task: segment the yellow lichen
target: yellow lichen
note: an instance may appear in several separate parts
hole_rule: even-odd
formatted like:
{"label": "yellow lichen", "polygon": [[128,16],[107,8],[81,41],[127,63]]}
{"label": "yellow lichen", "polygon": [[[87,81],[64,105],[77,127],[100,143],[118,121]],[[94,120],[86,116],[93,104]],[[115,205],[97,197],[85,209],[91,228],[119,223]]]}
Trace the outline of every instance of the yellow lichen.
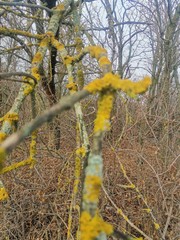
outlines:
{"label": "yellow lichen", "polygon": [[100,67],[101,67],[105,65],[111,65],[111,63],[107,57],[106,56],[102,56],[99,60],[99,63]]}
{"label": "yellow lichen", "polygon": [[106,131],[110,129],[110,116],[113,104],[114,95],[113,92],[109,92],[109,93],[101,95],[99,100],[98,101],[98,109],[96,118],[94,124],[94,131],[95,133],[99,131]]}
{"label": "yellow lichen", "polygon": [[83,211],[81,215],[80,222],[80,240],[93,240],[97,238],[101,233],[105,233],[105,234],[109,235],[113,232],[113,228],[110,224],[105,222],[101,217],[96,214],[94,217],[90,217],[92,216],[88,213],[89,212]]}
{"label": "yellow lichen", "polygon": [[78,187],[80,180],[81,164],[81,160],[79,156],[77,155],[75,159],[75,179],[73,192],[75,196],[76,195],[78,190]]}
{"label": "yellow lichen", "polygon": [[30,144],[30,156],[35,156],[36,152],[36,141],[34,140],[32,140]]}
{"label": "yellow lichen", "polygon": [[86,90],[94,94],[98,92],[101,92],[103,90],[107,90],[112,88],[114,89],[118,89],[119,84],[120,80],[118,76],[116,75],[111,74],[113,73],[108,73],[102,78],[96,79],[92,82],[88,84],[85,88],[85,90]]}
{"label": "yellow lichen", "polygon": [[9,121],[11,125],[13,121],[18,121],[19,117],[17,113],[13,112],[10,112],[8,113],[4,116],[1,118],[0,117],[0,121]]}
{"label": "yellow lichen", "polygon": [[67,88],[71,91],[77,91],[77,84],[73,82],[68,84],[67,83],[66,88]]}
{"label": "yellow lichen", "polygon": [[48,47],[48,46],[50,39],[47,37],[45,37],[45,38],[41,40],[40,45],[41,48]]}
{"label": "yellow lichen", "polygon": [[96,58],[98,61],[101,57],[106,56],[107,56],[107,51],[103,48],[100,46],[90,46],[89,45],[88,50],[90,53],[91,57]]}
{"label": "yellow lichen", "polygon": [[4,28],[0,27],[0,34],[4,34],[3,33],[10,35],[8,34],[19,35],[32,38],[39,39],[41,40],[43,37],[43,35],[41,34],[34,34],[27,31],[18,30],[16,29]]}
{"label": "yellow lichen", "polygon": [[79,88],[82,89],[84,86],[84,77],[83,72],[80,68],[77,72],[77,76]]}
{"label": "yellow lichen", "polygon": [[78,148],[76,151],[76,154],[80,156],[85,157],[86,153],[86,151],[85,147],[80,147],[82,148]]}
{"label": "yellow lichen", "polygon": [[5,139],[7,136],[7,134],[3,132],[0,132],[0,143],[5,140]]}
{"label": "yellow lichen", "polygon": [[64,64],[67,65],[72,64],[74,59],[74,58],[70,56],[66,56],[64,59]]}
{"label": "yellow lichen", "polygon": [[8,198],[8,194],[5,188],[3,187],[1,187],[0,190],[0,201],[6,200]]}
{"label": "yellow lichen", "polygon": [[97,79],[96,79],[85,87],[85,90],[90,91],[88,92],[95,93],[100,92],[104,90],[110,89],[117,90],[121,90],[132,96],[132,94],[141,94],[145,92],[151,84],[151,78],[147,76],[142,79],[141,81],[137,82],[132,82],[131,80],[127,79],[123,80],[117,75],[115,75],[111,73],[107,73],[103,78]]}
{"label": "yellow lichen", "polygon": [[7,154],[5,150],[5,149],[0,147],[0,170],[3,168],[3,164]]}
{"label": "yellow lichen", "polygon": [[58,51],[62,51],[66,49],[65,48],[63,44],[59,43],[59,41],[53,37],[51,39],[51,43]]}
{"label": "yellow lichen", "polygon": [[118,215],[119,213],[122,217],[123,213],[121,209],[120,209],[118,209],[117,211]]}
{"label": "yellow lichen", "polygon": [[56,8],[57,10],[64,11],[65,9],[65,7],[63,3],[59,3],[61,4],[58,4]]}
{"label": "yellow lichen", "polygon": [[68,78],[68,82],[71,83],[73,83],[74,79],[73,76],[69,76]]}
{"label": "yellow lichen", "polygon": [[132,184],[128,186],[129,188],[134,189],[135,189],[135,186],[136,185]]}
{"label": "yellow lichen", "polygon": [[125,214],[123,217],[125,221],[128,221],[128,218]]}
{"label": "yellow lichen", "polygon": [[34,89],[34,86],[27,83],[25,84],[24,85],[24,91],[23,91],[26,96],[30,94]]}
{"label": "yellow lichen", "polygon": [[150,77],[146,76],[145,78],[144,76],[144,79],[140,81],[134,83],[133,90],[134,93],[137,94],[141,94],[145,92],[146,92],[146,91],[151,84],[151,80]]}
{"label": "yellow lichen", "polygon": [[36,79],[38,82],[41,78],[41,75],[40,77],[38,66],[37,68],[36,66],[32,68],[31,71],[32,74]]}
{"label": "yellow lichen", "polygon": [[41,52],[37,52],[33,58],[32,63],[40,63],[42,60],[43,56]]}
{"label": "yellow lichen", "polygon": [[117,211],[117,213],[121,215],[123,217],[125,221],[129,221],[128,217],[126,216],[120,208],[118,208]]}
{"label": "yellow lichen", "polygon": [[121,185],[123,188],[128,189],[135,189],[135,185],[133,184],[129,184],[131,185]]}
{"label": "yellow lichen", "polygon": [[124,177],[127,177],[126,170],[125,170],[123,165],[120,163],[120,166],[123,173]]}
{"label": "yellow lichen", "polygon": [[151,211],[151,209],[150,208],[149,208],[142,209],[148,213],[152,212]]}
{"label": "yellow lichen", "polygon": [[154,222],[155,229],[157,230],[161,227],[160,226],[158,223]]}
{"label": "yellow lichen", "polygon": [[47,33],[46,31],[45,37],[49,37],[47,38],[51,39],[51,37],[54,37],[54,33],[52,31],[48,31]]}
{"label": "yellow lichen", "polygon": [[0,174],[3,174],[11,171],[16,169],[20,167],[22,167],[26,165],[30,165],[30,166],[34,165],[35,160],[31,158],[27,158],[29,159],[26,159],[20,162],[14,163],[12,165],[5,167],[0,170]]}
{"label": "yellow lichen", "polygon": [[85,181],[85,185],[86,191],[84,195],[84,199],[87,201],[93,202],[97,202],[98,200],[100,190],[102,182],[101,178],[97,176],[93,176],[87,175]]}
{"label": "yellow lichen", "polygon": [[36,159],[32,158],[30,158],[30,169],[34,168],[35,164],[37,163]]}
{"label": "yellow lichen", "polygon": [[36,145],[37,135],[37,131],[34,131],[32,134],[31,138],[30,149],[30,158],[34,159],[36,154]]}
{"label": "yellow lichen", "polygon": [[83,47],[83,43],[81,38],[79,37],[77,37],[76,39],[75,37],[76,47],[77,52],[80,52],[81,51]]}

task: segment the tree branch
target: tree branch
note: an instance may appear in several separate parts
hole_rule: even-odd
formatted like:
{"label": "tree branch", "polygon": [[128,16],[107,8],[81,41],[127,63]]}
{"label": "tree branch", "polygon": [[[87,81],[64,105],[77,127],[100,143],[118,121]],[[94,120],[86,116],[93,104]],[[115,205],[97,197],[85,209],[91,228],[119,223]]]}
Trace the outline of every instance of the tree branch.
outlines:
{"label": "tree branch", "polygon": [[[27,73],[21,72],[3,72],[5,73],[0,73],[0,80],[2,80],[4,78],[14,76],[25,76],[34,80],[35,84],[37,84],[37,82],[36,78],[32,75]],[[26,81],[19,81],[21,82],[25,82]],[[29,83],[27,80],[26,82]]]}

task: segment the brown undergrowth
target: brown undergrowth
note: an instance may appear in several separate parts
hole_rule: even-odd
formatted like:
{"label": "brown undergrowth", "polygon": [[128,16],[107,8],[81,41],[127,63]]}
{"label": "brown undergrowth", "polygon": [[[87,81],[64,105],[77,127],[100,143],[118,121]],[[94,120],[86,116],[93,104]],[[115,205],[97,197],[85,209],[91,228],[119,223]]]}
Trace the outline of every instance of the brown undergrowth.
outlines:
{"label": "brown undergrowth", "polygon": [[[161,154],[161,142],[158,138],[157,129],[153,128],[143,105],[139,103],[134,103],[134,108],[130,110],[130,103],[120,105],[116,102],[116,106],[112,120],[112,129],[105,137],[103,147],[104,169],[104,187],[101,194],[100,205],[100,213],[106,221],[112,224],[116,230],[125,232],[133,236],[141,237],[141,234],[136,230],[119,214],[119,210],[123,211],[127,218],[140,229],[154,240],[160,239],[157,228],[158,223],[163,234],[165,230],[165,235],[167,240],[179,239],[178,225],[179,217],[179,175],[177,163],[178,150],[171,153],[171,157],[168,162],[164,163]],[[76,146],[75,125],[75,119],[73,111],[64,114],[64,115],[57,120],[61,126],[61,148],[57,151],[54,147],[52,133],[46,124],[39,132],[38,143],[37,163],[32,170],[27,166],[9,173],[5,174],[2,178],[9,192],[9,201],[1,203],[1,210],[0,239],[19,240],[23,239],[30,240],[67,239],[67,234],[69,210],[71,202],[74,177],[74,155]],[[19,161],[27,157],[28,153],[28,146],[29,138],[9,157],[9,162]],[[72,224],[71,238],[75,239],[78,224],[79,212],[80,194],[79,192],[72,214],[73,219]],[[90,136],[91,136],[94,116],[93,106],[89,107],[87,102],[85,110],[85,118]],[[112,236],[108,239],[114,239]],[[92,112],[89,116],[88,112]],[[152,214],[156,220],[152,218]]]}

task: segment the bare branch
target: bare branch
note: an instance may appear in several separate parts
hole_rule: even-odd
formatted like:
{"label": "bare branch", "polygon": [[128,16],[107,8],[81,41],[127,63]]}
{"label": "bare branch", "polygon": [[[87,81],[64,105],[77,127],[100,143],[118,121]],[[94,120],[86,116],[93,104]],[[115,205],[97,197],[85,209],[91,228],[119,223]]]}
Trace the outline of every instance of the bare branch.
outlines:
{"label": "bare branch", "polygon": [[[7,78],[13,76],[25,76],[34,80],[35,84],[37,84],[37,82],[36,78],[32,75],[27,73],[21,72],[3,72],[5,73],[0,73],[0,80],[1,80],[7,77]],[[25,82],[26,81],[19,81],[21,82]],[[27,80],[26,82],[29,83]]]}
{"label": "bare branch", "polygon": [[[145,22],[141,22],[131,21],[127,21],[125,22],[117,23],[112,26],[115,27],[122,25],[136,25],[134,24],[143,25],[153,25],[151,23]],[[109,30],[109,27],[97,28],[99,27],[95,28],[89,28],[84,30],[84,31],[88,31],[92,30],[97,31],[104,31]]]}
{"label": "bare branch", "polygon": [[4,2],[0,1],[0,6],[19,6],[33,8],[39,8],[43,10],[45,10],[50,13],[51,13],[53,12],[54,11],[50,9],[44,6],[43,6],[36,4],[30,4],[19,2]]}

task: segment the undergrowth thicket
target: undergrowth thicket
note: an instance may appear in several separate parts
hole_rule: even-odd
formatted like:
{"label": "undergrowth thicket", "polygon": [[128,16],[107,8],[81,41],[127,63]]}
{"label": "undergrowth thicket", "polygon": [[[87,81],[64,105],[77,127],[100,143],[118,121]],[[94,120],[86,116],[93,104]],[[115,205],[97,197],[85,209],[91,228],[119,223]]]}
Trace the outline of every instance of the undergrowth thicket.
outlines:
{"label": "undergrowth thicket", "polygon": [[[176,157],[178,153],[178,149],[174,149],[168,164],[163,161],[161,150],[162,148],[158,130],[156,125],[157,117],[148,115],[145,98],[141,98],[139,102],[118,97],[113,110],[112,127],[110,131],[106,134],[103,146],[104,170],[104,181],[99,206],[104,220],[110,223],[119,231],[129,233],[137,237],[141,237],[141,234],[128,224],[126,217],[140,229],[155,240],[158,239],[158,226],[164,229],[167,223],[168,214],[172,214],[167,229],[167,239],[174,239],[178,235],[179,227],[178,223],[179,205],[179,181],[178,160]],[[76,141],[75,130],[76,121],[74,111],[72,110],[57,118],[54,121],[58,122],[61,126],[60,150],[55,150],[53,139],[53,122],[50,129],[48,124],[40,129],[38,138],[37,163],[33,170],[27,166],[2,175],[2,180],[6,183],[6,187],[10,193],[9,200],[5,203],[1,203],[1,233],[1,239],[67,239],[67,233],[69,212],[72,196],[74,177],[74,154]],[[93,128],[95,101],[92,97],[91,101],[84,101],[85,120],[90,137],[92,135]],[[9,156],[10,162],[17,161],[17,159],[27,158],[27,152],[30,139],[28,139],[18,147],[18,149]],[[77,194],[76,207],[72,209],[72,231],[71,239],[75,238],[78,224],[79,214],[80,194]],[[176,132],[178,124],[177,120],[174,125],[172,141],[177,142],[177,137]],[[24,116],[26,119],[27,110]],[[169,209],[173,211],[170,212],[166,211]],[[121,210],[124,214],[124,219]]]}

